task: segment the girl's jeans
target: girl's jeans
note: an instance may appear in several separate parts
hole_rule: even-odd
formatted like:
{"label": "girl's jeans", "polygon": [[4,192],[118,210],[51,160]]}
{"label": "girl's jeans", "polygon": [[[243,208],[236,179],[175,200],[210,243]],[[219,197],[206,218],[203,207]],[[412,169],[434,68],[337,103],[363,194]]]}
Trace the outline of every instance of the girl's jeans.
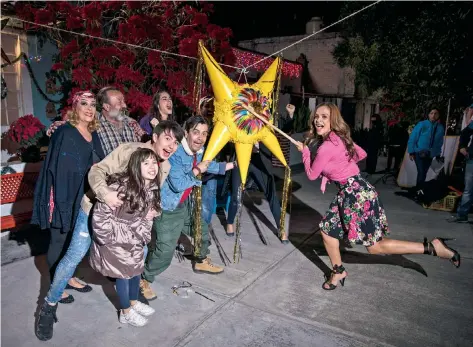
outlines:
{"label": "girl's jeans", "polygon": [[119,299],[121,309],[128,309],[130,306],[130,301],[136,301],[138,298],[139,290],[139,286],[141,275],[138,275],[134,277],[129,279],[124,279],[120,278],[116,279],[116,289]]}
{"label": "girl's jeans", "polygon": [[89,223],[89,216],[80,208],[70,244],[66,253],[57,266],[52,284],[46,298],[46,302],[53,304],[57,303],[60,300],[63,293],[68,282],[72,277],[78,265],[86,254],[89,249],[91,242]]}

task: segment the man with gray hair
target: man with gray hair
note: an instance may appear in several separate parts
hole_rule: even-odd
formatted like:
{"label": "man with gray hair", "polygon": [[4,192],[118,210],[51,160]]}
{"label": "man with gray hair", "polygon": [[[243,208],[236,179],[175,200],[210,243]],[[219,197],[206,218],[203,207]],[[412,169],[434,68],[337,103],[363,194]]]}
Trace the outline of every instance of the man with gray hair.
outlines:
{"label": "man with gray hair", "polygon": [[[137,121],[129,117],[123,93],[117,87],[109,86],[101,89],[97,94],[97,105],[101,108],[101,112],[97,114],[97,119],[100,125],[97,131],[103,150],[106,156],[121,144],[132,142],[141,142],[146,133],[139,125]],[[65,123],[66,120],[54,122],[47,131],[48,137],[60,126]]]}

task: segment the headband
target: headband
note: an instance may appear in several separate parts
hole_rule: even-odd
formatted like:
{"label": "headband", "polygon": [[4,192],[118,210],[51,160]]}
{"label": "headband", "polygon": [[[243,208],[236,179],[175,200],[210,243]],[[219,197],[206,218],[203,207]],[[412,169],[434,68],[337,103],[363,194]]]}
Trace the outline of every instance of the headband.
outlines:
{"label": "headband", "polygon": [[80,91],[76,93],[75,93],[73,97],[73,100],[72,107],[75,108],[80,100],[86,99],[87,100],[94,99],[95,101],[95,96],[92,92],[88,91]]}

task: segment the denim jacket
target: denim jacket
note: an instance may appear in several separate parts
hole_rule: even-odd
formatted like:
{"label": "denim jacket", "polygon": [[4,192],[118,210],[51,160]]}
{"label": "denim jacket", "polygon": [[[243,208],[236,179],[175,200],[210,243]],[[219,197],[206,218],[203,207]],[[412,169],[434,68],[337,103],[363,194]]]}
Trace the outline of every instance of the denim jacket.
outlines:
{"label": "denim jacket", "polygon": [[[409,138],[408,143],[408,153],[411,154],[417,153],[423,151],[430,151],[430,157],[433,158],[441,154],[445,129],[443,125],[438,122],[432,122],[428,119],[418,123],[414,128]],[[430,146],[432,142],[432,148]]]}
{"label": "denim jacket", "polygon": [[[177,207],[183,194],[186,189],[195,186],[202,186],[202,181],[197,178],[192,171],[193,167],[194,155],[190,149],[185,139],[184,138],[175,153],[169,159],[171,166],[170,172],[161,189],[161,202],[163,210],[172,211]],[[226,163],[224,162],[218,163],[212,160],[208,167],[207,172],[221,175],[225,174]],[[203,159],[204,147],[196,153],[196,164],[200,163]]]}

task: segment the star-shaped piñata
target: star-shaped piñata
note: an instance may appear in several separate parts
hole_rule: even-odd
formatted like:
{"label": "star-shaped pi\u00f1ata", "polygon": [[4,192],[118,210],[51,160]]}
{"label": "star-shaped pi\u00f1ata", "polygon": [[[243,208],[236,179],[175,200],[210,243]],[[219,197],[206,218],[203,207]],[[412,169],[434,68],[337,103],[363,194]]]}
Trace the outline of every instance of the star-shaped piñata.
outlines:
{"label": "star-shaped pi\u00f1ata", "polygon": [[256,143],[261,142],[276,156],[283,165],[287,166],[286,162],[278,141],[272,129],[250,113],[243,106],[250,106],[268,121],[273,124],[273,118],[270,112],[272,101],[271,95],[275,86],[280,58],[276,59],[256,83],[251,85],[247,84],[240,85],[230,79],[202,44],[199,43],[202,56],[214,93],[214,127],[203,160],[212,160],[230,140],[235,143],[238,165],[241,176],[242,182],[246,182],[247,174],[253,147]]}

